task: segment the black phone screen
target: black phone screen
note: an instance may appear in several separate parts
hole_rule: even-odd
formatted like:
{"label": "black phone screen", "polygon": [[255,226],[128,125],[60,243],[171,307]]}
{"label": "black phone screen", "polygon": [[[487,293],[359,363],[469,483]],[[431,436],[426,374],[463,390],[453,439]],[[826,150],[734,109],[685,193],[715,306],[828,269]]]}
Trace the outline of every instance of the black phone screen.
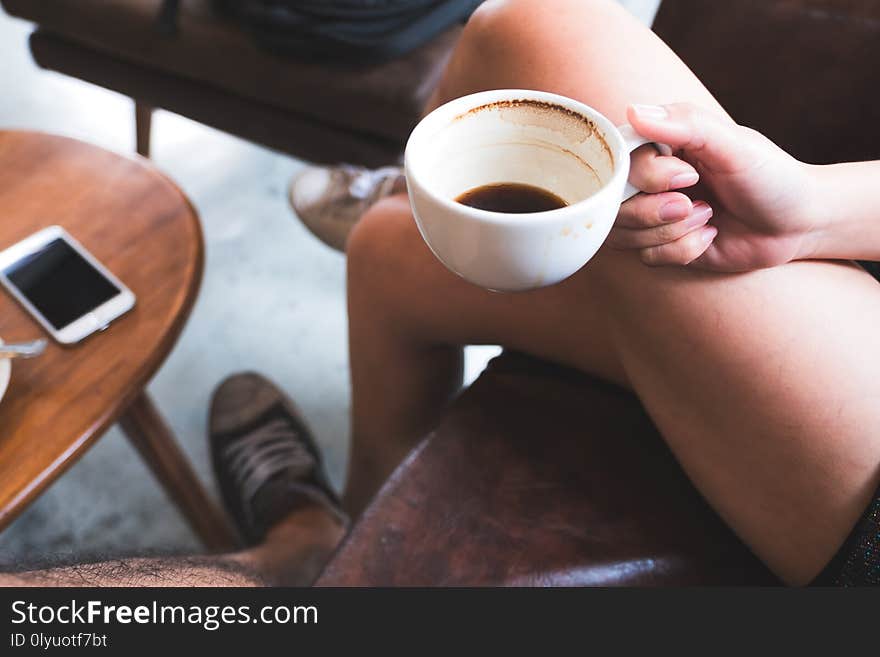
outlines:
{"label": "black phone screen", "polygon": [[96,269],[63,239],[57,238],[36,251],[8,266],[3,273],[18,290],[45,318],[58,331],[118,295],[122,291]]}

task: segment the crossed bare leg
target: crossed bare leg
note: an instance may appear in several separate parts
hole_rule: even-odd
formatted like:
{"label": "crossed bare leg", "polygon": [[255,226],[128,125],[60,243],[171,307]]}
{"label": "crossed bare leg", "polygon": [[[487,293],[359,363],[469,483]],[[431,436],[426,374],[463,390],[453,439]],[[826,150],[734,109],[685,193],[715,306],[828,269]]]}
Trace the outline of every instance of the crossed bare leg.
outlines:
{"label": "crossed bare leg", "polygon": [[[421,241],[403,196],[382,201],[355,227],[348,244],[354,442],[347,499],[357,509],[442,410],[460,384],[461,344],[500,344],[597,374],[631,388],[639,397],[691,479],[724,519],[776,573],[791,583],[806,583],[827,563],[865,509],[880,480],[880,383],[875,375],[880,348],[871,331],[880,317],[880,285],[853,264],[805,261],[745,274],[712,274],[689,269],[645,267],[634,254],[605,249],[580,272],[558,286],[524,294],[500,295],[477,289],[444,270]],[[717,102],[673,52],[611,0],[559,0],[550,12],[540,0],[489,0],[471,20],[434,98],[435,103],[488,88],[524,88],[551,91],[580,99],[622,124],[629,103],[658,104],[687,101],[719,110]]]}

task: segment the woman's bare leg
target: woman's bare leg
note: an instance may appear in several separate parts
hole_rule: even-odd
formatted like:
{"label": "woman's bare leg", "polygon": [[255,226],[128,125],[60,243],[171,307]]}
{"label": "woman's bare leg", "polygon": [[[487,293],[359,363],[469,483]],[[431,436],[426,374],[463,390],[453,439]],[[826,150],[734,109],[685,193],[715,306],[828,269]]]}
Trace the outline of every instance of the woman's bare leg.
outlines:
{"label": "woman's bare leg", "polygon": [[[693,481],[713,506],[768,565],[789,582],[805,583],[823,567],[864,510],[880,479],[880,346],[870,330],[880,324],[880,287],[861,270],[846,264],[803,262],[741,275],[717,275],[682,269],[648,269],[631,254],[604,250],[576,275],[559,286],[517,295],[490,294],[461,281],[438,264],[418,235],[404,197],[393,197],[376,206],[355,229],[349,243],[349,296],[352,354],[354,443],[347,502],[354,511],[362,507],[402,455],[437,418],[461,382],[461,344],[498,343],[592,372],[633,388]],[[626,104],[688,101],[717,108],[712,96],[670,50],[611,0],[559,0],[549,5],[539,0],[490,0],[474,16],[439,88],[436,102],[486,88],[515,87],[553,91],[581,99],[622,124]]]}

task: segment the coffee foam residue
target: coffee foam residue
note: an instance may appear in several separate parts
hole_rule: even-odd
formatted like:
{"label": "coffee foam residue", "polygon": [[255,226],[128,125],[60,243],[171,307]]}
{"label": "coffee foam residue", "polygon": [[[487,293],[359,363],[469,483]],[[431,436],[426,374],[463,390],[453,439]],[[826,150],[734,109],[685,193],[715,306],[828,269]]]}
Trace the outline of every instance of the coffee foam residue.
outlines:
{"label": "coffee foam residue", "polygon": [[[595,168],[579,155],[568,149],[561,149],[566,153],[579,161],[590,173],[598,185],[601,187],[602,183],[601,179]],[[610,153],[606,145],[606,150],[610,158]],[[604,144],[604,139],[599,141]]]}
{"label": "coffee foam residue", "polygon": [[594,134],[613,166],[614,160],[611,150],[602,134],[591,119],[558,104],[530,99],[515,99],[491,102],[471,109],[455,117],[454,122],[483,111],[495,110],[499,111],[501,119],[518,125],[544,127],[561,133],[568,140],[575,143],[583,143]]}

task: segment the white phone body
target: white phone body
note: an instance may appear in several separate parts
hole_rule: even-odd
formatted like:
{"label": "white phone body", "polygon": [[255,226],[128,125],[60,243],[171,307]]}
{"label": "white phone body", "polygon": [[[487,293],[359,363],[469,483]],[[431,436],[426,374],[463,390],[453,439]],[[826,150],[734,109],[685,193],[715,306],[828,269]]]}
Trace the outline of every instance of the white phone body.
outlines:
{"label": "white phone body", "polygon": [[[0,282],[15,299],[28,311],[57,342],[67,345],[75,344],[92,334],[108,327],[110,323],[134,307],[136,299],[134,294],[78,242],[59,226],[51,226],[28,237],[0,253]],[[93,307],[84,308],[81,315],[64,322],[62,326],[56,326],[9,277],[8,272],[23,260],[42,252],[57,240],[61,240],[86,262],[96,272],[119,291]]]}

